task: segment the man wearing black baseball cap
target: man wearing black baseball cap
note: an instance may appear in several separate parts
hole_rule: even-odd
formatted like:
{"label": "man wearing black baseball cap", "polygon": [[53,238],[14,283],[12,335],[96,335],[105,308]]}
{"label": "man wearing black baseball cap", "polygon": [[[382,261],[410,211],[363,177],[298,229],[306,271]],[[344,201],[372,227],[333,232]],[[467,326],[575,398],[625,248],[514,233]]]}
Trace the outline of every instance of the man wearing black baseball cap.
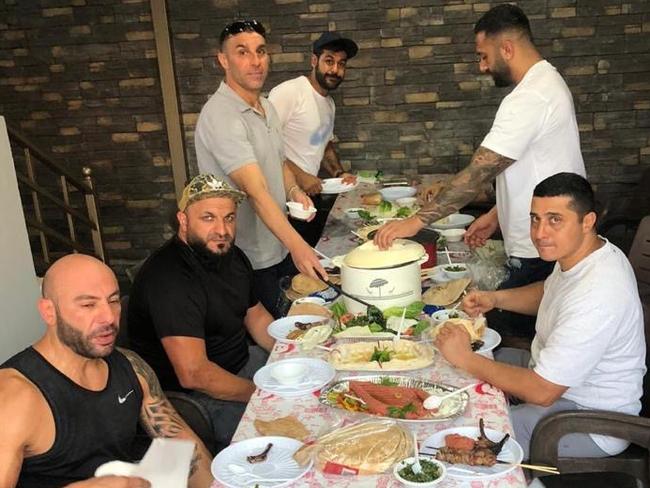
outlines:
{"label": "man wearing black baseball cap", "polygon": [[269,99],[278,113],[282,127],[286,165],[291,169],[300,188],[311,196],[318,211],[314,220],[308,222],[291,220],[292,225],[309,244],[314,246],[319,240],[328,215],[335,198],[321,197],[322,183],[318,176],[321,166],[326,177],[342,177],[345,183],[354,183],[355,177],[344,172],[334,147],[334,128],[335,104],[329,93],[337,88],[345,77],[347,61],[358,53],[358,45],[353,41],[343,37],[338,32],[325,32],[313,43],[311,61],[311,72],[307,75],[288,80],[275,87],[269,94]]}

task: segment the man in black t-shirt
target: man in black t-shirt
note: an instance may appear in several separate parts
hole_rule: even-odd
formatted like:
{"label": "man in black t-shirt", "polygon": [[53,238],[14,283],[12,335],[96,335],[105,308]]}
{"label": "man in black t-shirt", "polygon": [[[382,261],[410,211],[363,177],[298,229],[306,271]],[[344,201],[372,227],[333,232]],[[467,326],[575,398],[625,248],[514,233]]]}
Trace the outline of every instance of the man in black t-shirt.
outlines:
{"label": "man in black t-shirt", "polygon": [[[210,174],[203,174],[194,178],[184,190],[177,215],[179,226],[178,233],[147,259],[135,279],[129,299],[128,324],[130,346],[148,362],[157,374],[164,389],[187,391],[206,407],[213,417],[216,437],[224,445],[228,444],[255,387],[251,380],[253,375],[266,361],[274,342],[267,332],[267,327],[273,319],[254,294],[252,266],[243,252],[234,245],[237,205],[246,195]],[[248,347],[246,331],[258,345]]]}
{"label": "man in black t-shirt", "polygon": [[136,461],[132,448],[138,422],[151,437],[190,440],[196,445],[189,472],[188,488],[205,488],[211,484],[210,455],[202,443],[181,418],[164,394],[153,371],[136,353],[123,349],[114,349],[119,328],[120,306],[119,289],[115,275],[105,264],[92,257],[80,254],[71,254],[58,259],[46,272],[42,285],[42,295],[37,304],[46,332],[36,343],[13,356],[0,366],[0,488],[149,488],[150,483],[139,477],[111,476],[93,477],[98,467],[112,461]]}

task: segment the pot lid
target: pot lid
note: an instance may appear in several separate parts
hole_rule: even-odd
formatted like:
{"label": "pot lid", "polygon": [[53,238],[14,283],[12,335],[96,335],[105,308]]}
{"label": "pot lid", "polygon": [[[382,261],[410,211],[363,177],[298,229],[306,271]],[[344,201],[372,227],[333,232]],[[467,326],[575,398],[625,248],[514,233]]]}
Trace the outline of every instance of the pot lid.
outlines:
{"label": "pot lid", "polygon": [[373,241],[369,241],[359,246],[346,255],[344,259],[344,264],[350,267],[372,269],[386,268],[401,265],[419,260],[426,252],[424,248],[421,244],[405,239],[395,239],[391,247],[385,250],[381,250],[375,245]]}

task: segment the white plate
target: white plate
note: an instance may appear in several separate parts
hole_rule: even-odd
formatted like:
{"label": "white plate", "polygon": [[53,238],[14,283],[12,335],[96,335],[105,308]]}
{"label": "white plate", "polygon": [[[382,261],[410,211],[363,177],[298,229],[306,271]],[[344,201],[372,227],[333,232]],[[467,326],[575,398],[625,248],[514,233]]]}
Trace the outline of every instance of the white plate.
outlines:
{"label": "white plate", "polygon": [[342,184],[343,178],[330,178],[322,180],[322,187],[321,194],[335,194],[347,192],[357,187],[358,182],[351,184]]}
{"label": "white plate", "polygon": [[[319,390],[329,383],[334,377],[336,373],[335,369],[327,362],[323,360],[315,358],[299,358],[292,358],[268,364],[256,372],[254,376],[253,381],[258,388],[278,396],[289,398],[306,395]],[[278,382],[271,374],[272,368],[281,363],[300,363],[306,366],[304,376],[301,382],[296,385],[284,385]]]}
{"label": "white plate", "polygon": [[[220,452],[213,460],[211,466],[211,471],[216,480],[231,488],[254,486],[279,488],[287,486],[305,475],[312,468],[312,461],[306,466],[301,466],[293,459],[293,455],[303,444],[299,441],[291,438],[275,436],[264,436],[245,440],[232,444]],[[245,457],[263,452],[269,443],[273,444],[264,462],[250,464]],[[234,473],[231,469],[231,465],[244,469],[246,473],[259,476],[259,478]],[[262,479],[285,479],[288,481],[266,482]]]}
{"label": "white plate", "polygon": [[495,329],[486,328],[482,339],[485,344],[475,352],[479,353],[483,353],[491,351],[494,349],[500,344],[502,339],[499,333]]}
{"label": "white plate", "polygon": [[[508,473],[516,468],[515,464],[521,463],[523,459],[523,451],[520,445],[511,437],[506,442],[501,452],[498,456],[498,460],[507,462],[511,464],[496,464],[490,467],[478,466],[471,466],[460,464],[454,464],[444,463],[447,469],[447,475],[457,479],[469,481],[481,481],[500,477]],[[421,450],[426,453],[433,453],[432,447],[437,448],[443,447],[445,436],[452,434],[457,434],[476,439],[479,435],[479,428],[478,427],[456,427],[447,429],[437,432],[426,439],[423,444]],[[485,428],[486,436],[493,441],[498,441],[502,439],[505,434],[496,430]],[[452,469],[455,466],[461,469],[470,470],[482,474],[470,474]]]}
{"label": "white plate", "polygon": [[[475,217],[465,214],[460,214],[456,213],[432,223],[430,227],[434,229],[445,229],[464,228],[466,227],[475,220]],[[442,220],[445,223],[438,223]]]}
{"label": "white plate", "polygon": [[295,325],[296,322],[310,323],[322,321],[326,319],[326,317],[315,315],[295,315],[277,319],[269,325],[267,330],[270,336],[280,342],[295,344],[299,343],[302,341],[287,339],[287,335],[296,328]]}

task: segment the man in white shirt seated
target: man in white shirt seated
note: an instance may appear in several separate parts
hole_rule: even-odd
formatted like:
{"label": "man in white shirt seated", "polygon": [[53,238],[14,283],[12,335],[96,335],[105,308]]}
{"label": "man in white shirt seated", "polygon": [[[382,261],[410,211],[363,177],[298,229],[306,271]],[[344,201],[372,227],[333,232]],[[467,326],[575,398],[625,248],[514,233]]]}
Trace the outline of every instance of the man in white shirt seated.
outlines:
{"label": "man in white shirt seated", "polygon": [[[459,327],[443,326],[436,343],[444,357],[453,365],[523,401],[510,409],[516,437],[528,458],[531,435],[539,420],[554,412],[573,409],[605,410],[637,415],[640,411],[646,352],[642,310],[633,269],[622,251],[597,234],[593,192],[588,182],[581,176],[571,173],[559,173],[544,180],[535,187],[531,208],[531,238],[542,259],[557,262],[551,275],[543,282],[534,283],[520,288],[470,292],[463,301],[463,307],[472,317],[497,307],[529,315],[537,315],[535,336],[530,351],[503,348],[495,355],[496,361],[472,352],[467,333]],[[560,456],[583,457],[603,457],[620,453],[628,446],[627,442],[616,438],[587,434],[570,434],[561,439],[559,449]]]}

